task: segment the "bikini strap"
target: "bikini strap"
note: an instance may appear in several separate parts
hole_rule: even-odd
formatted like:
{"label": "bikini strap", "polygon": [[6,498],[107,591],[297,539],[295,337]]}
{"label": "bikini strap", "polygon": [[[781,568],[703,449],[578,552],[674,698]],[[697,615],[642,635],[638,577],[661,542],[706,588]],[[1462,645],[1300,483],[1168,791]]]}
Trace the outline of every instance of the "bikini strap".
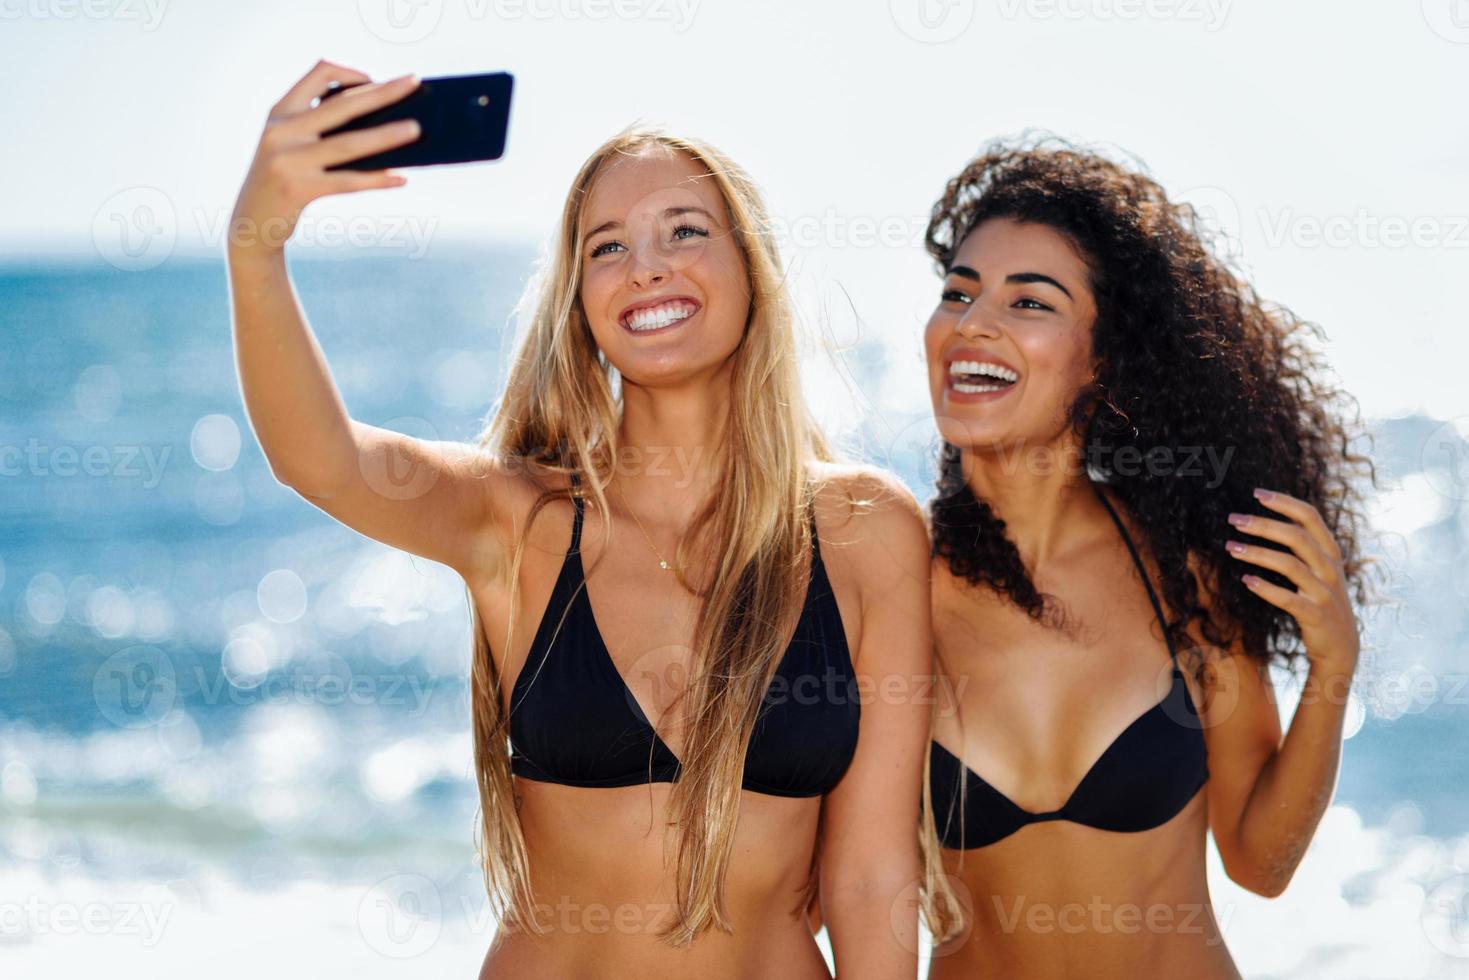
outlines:
{"label": "bikini strap", "polygon": [[580,489],[580,479],[577,471],[573,470],[569,473],[573,488],[572,495],[574,507],[574,516],[572,537],[569,552],[580,552],[580,540],[583,522],[584,506],[583,498]]}
{"label": "bikini strap", "polygon": [[1098,482],[1089,480],[1090,485],[1104,505],[1118,529],[1142,580],[1163,632],[1170,655],[1176,665],[1177,661],[1175,648],[1168,629],[1166,619],[1160,602],[1149,579],[1148,573],[1134,544],[1118,514],[1101,489]]}
{"label": "bikini strap", "polygon": [[813,561],[818,563],[821,559],[817,527],[815,515],[814,495],[809,504],[808,509],[813,551]]}

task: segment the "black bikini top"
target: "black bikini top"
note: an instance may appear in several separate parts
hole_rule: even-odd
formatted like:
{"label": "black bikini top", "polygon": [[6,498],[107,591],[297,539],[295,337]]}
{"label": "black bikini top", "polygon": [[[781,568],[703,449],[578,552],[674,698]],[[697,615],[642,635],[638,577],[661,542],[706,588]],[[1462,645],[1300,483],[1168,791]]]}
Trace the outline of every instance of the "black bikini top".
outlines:
{"label": "black bikini top", "polygon": [[[587,594],[579,547],[585,504],[578,493],[570,546],[511,697],[511,772],[526,779],[583,787],[618,787],[676,780],[681,764],[654,729],[613,662],[597,626]],[[856,751],[860,712],[855,676],[838,607],[816,544],[814,512],[812,518],[813,553],[804,606],[792,639],[765,694],[747,752],[743,789],[774,796],[807,797],[824,795],[837,785]],[[557,630],[557,621],[563,608],[567,614]]]}
{"label": "black bikini top", "polygon": [[[1164,614],[1138,553],[1116,511],[1094,482],[1093,486],[1120,531],[1145,586],[1159,622],[1163,624],[1172,665],[1172,685],[1167,695],[1128,726],[1101,754],[1060,809],[1038,813],[1021,808],[968,767],[935,740],[930,747],[930,786],[936,825],[943,846],[954,849],[974,849],[994,843],[1033,823],[1059,819],[1109,831],[1136,832],[1160,826],[1181,811],[1208,779],[1207,754],[1201,723],[1178,664],[1172,639],[1168,635]],[[960,778],[965,781],[966,795],[961,822],[957,792]]]}

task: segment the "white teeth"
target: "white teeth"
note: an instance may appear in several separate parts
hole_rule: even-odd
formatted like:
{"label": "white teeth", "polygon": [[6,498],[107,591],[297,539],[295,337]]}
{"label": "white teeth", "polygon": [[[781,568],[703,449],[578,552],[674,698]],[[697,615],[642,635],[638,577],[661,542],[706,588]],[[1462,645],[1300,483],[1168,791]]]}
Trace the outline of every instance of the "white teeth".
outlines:
{"label": "white teeth", "polygon": [[650,307],[643,308],[635,311],[624,318],[624,324],[635,332],[658,329],[693,315],[697,308],[693,303],[677,300]]}
{"label": "white teeth", "polygon": [[[992,377],[1011,383],[1018,381],[1017,373],[998,364],[968,360],[956,360],[950,363],[949,371],[951,375],[979,375]],[[956,390],[993,390],[1002,386],[987,385],[962,385],[956,382],[955,386]]]}

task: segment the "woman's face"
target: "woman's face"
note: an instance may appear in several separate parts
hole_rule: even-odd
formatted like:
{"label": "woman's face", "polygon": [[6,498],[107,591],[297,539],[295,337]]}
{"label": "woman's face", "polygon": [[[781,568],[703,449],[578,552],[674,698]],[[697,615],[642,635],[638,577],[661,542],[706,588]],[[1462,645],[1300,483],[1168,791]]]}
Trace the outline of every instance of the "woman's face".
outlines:
{"label": "woman's face", "polygon": [[599,171],[581,216],[580,237],[583,267],[580,297],[593,336],[604,355],[626,380],[639,385],[682,383],[719,370],[738,346],[750,315],[751,293],[746,263],[731,228],[724,197],[704,167],[682,153],[656,145],[629,156],[616,156]]}
{"label": "woman's face", "polygon": [[925,345],[932,402],[941,436],[962,449],[1014,448],[1052,445],[1065,432],[1067,411],[1081,389],[1094,379],[1090,334],[1096,311],[1085,263],[1061,233],[1045,225],[994,217],[981,223],[964,238],[942,283],[940,300],[925,330]]}

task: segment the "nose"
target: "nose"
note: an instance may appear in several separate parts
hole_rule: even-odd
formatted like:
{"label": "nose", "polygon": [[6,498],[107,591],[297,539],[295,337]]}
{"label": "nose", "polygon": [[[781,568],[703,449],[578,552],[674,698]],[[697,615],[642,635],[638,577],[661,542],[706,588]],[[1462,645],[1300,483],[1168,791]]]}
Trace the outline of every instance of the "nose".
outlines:
{"label": "nose", "polygon": [[671,272],[669,257],[660,246],[656,222],[649,221],[641,224],[634,224],[631,236],[629,261],[627,265],[629,285],[635,288],[645,288],[663,282]]}
{"label": "nose", "polygon": [[656,263],[645,262],[640,259],[636,259],[630,264],[629,273],[629,285],[638,289],[643,289],[663,282],[667,277],[668,273],[666,269],[658,267]]}
{"label": "nose", "polygon": [[1000,332],[987,308],[980,298],[976,297],[958,320],[955,328],[957,333],[967,338],[984,336],[998,337]]}

